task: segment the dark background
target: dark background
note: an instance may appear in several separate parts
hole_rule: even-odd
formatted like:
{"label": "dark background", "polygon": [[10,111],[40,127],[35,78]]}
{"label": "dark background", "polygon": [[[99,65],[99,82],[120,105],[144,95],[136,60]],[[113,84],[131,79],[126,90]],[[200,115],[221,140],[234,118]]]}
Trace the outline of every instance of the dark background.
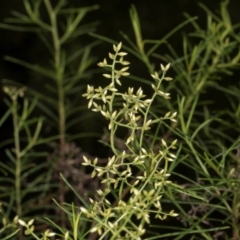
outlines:
{"label": "dark background", "polygon": [[[150,0],[146,1],[140,0],[103,0],[99,1],[95,0],[82,1],[78,0],[69,0],[69,5],[76,7],[83,7],[98,4],[100,9],[89,13],[85,18],[83,23],[93,22],[97,21],[98,25],[95,32],[100,35],[105,36],[118,42],[123,41],[123,44],[127,44],[120,33],[121,31],[128,35],[133,42],[135,40],[129,14],[129,10],[132,4],[135,5],[139,15],[142,31],[143,39],[160,39],[186,19],[183,14],[186,12],[193,16],[198,16],[198,23],[202,28],[206,28],[206,12],[198,5],[199,1],[193,0]],[[24,61],[45,66],[49,64],[50,57],[42,43],[35,33],[27,32],[16,32],[0,28],[0,80],[5,79],[9,79],[39,90],[42,86],[42,76],[23,67],[4,60],[4,56],[8,55]],[[26,14],[22,0],[1,0],[0,7],[0,21],[3,22],[5,18],[10,17],[13,10]],[[168,40],[178,54],[182,57],[182,33],[194,31],[190,23],[171,36]],[[73,133],[85,131],[93,131],[103,132],[104,122],[94,120],[81,125],[80,124],[71,130]],[[128,59],[131,63],[131,73],[135,75],[148,78],[149,74],[146,67],[138,60],[129,54]],[[230,0],[228,8],[233,24],[240,23],[240,0]],[[106,57],[108,53],[112,48],[111,43],[103,42],[93,49],[92,54],[99,61]],[[72,42],[70,47],[77,50],[83,46],[95,40],[92,36],[79,36],[79,41]],[[221,0],[202,0],[200,2],[207,6],[210,10],[218,14],[220,7]],[[99,148],[97,139],[91,143],[88,139],[78,143],[89,152],[94,151]],[[12,124],[10,119],[1,131],[1,139],[5,139],[12,135]],[[4,95],[1,89],[0,94],[0,116],[8,109],[3,101]],[[231,84],[239,79],[240,74],[239,71],[223,82]],[[210,93],[211,98],[216,98],[216,103],[220,106],[225,103],[218,100],[223,98],[217,94]],[[167,50],[162,46],[155,52],[158,54],[165,54]],[[48,17],[43,10],[42,16],[48,22]],[[159,64],[159,60],[152,58],[152,63]],[[95,77],[90,83],[98,84],[96,79]],[[89,81],[80,83],[87,85]]]}
{"label": "dark background", "polygon": [[[69,0],[70,5],[78,7],[99,4],[100,9],[92,12],[86,17],[85,21],[100,21],[96,31],[99,34],[115,40],[119,42],[123,40],[119,32],[122,31],[128,35],[133,41],[134,38],[129,15],[129,9],[132,3],[136,6],[141,22],[143,39],[160,39],[175,27],[186,19],[183,15],[184,11],[188,13],[192,16],[199,16],[198,23],[204,28],[206,20],[206,14],[198,5],[198,0],[149,0],[145,1],[141,0],[107,0],[90,0],[86,1],[76,0]],[[46,60],[46,55],[42,44],[34,33],[29,33],[9,31],[4,29],[0,29],[0,79],[5,78],[12,79],[27,84],[35,79],[30,79],[28,70],[14,64],[4,61],[4,56],[9,55],[32,63],[36,63],[40,64]],[[11,16],[11,11],[14,10],[25,14],[25,9],[21,0],[1,0],[0,7],[0,21],[3,22],[4,18]],[[228,8],[233,23],[240,23],[240,0],[231,0]],[[192,30],[190,24],[169,39],[175,50],[181,52],[182,46],[182,37],[181,32],[187,32]],[[96,48],[94,55],[101,59],[106,56],[106,53],[111,49],[109,43],[104,43]],[[219,11],[220,0],[203,0],[199,2],[204,4],[211,10],[215,12]],[[83,41],[80,36],[79,41]]]}
{"label": "dark background", "polygon": [[[118,42],[122,41],[125,42],[119,32],[122,31],[130,37],[134,42],[134,36],[129,15],[129,9],[132,3],[135,5],[139,15],[142,29],[142,35],[144,39],[160,39],[186,19],[183,15],[184,11],[188,13],[192,16],[199,16],[198,24],[204,28],[206,25],[206,13],[198,5],[199,1],[193,0],[111,0],[90,0],[86,1],[76,0],[69,0],[70,5],[78,7],[99,4],[99,10],[93,12],[86,16],[85,22],[94,21],[100,21],[96,31],[100,35],[105,36]],[[37,88],[41,86],[41,78],[36,74],[22,67],[4,60],[5,55],[11,56],[32,63],[36,63],[40,65],[45,65],[49,58],[41,42],[34,33],[17,32],[0,29],[0,79],[7,78],[32,87]],[[25,14],[25,12],[22,0],[1,0],[0,5],[0,22],[3,22],[4,18],[9,17],[12,9]],[[169,40],[175,50],[181,55],[182,51],[182,33],[192,31],[191,25],[189,24],[175,34]],[[233,24],[240,23],[240,0],[231,0],[228,8]],[[93,49],[92,55],[96,56],[100,62],[112,48],[109,43],[103,42]],[[146,76],[149,74],[146,68],[138,62],[133,62],[137,60],[130,56],[131,70],[139,76]],[[102,131],[102,122],[94,120],[86,125],[77,127],[73,131],[91,130]],[[1,130],[0,138],[0,142],[12,135],[12,124],[10,118],[7,123]],[[220,8],[221,0],[203,0],[199,2],[205,4],[212,12],[217,12]],[[79,37],[79,43],[73,43],[75,49],[95,39],[89,36]],[[86,150],[92,154],[96,155],[100,154],[95,149],[100,146],[95,140]],[[0,118],[7,109],[3,101],[4,95],[1,89],[0,94]],[[240,72],[236,72],[235,77],[235,81],[239,81]],[[158,54],[164,53],[164,47],[157,51]],[[90,142],[85,140],[80,144],[85,145]],[[210,97],[219,99],[219,95]],[[152,59],[158,64],[157,59]],[[229,77],[229,82],[233,79]]]}
{"label": "dark background", "polygon": [[[188,13],[192,16],[199,16],[198,23],[201,27],[205,28],[206,24],[206,14],[202,8],[198,6],[199,1],[193,0],[150,0],[146,1],[140,0],[103,0],[99,1],[95,0],[82,1],[78,0],[69,0],[69,4],[75,7],[89,6],[97,4],[100,6],[99,10],[90,12],[83,21],[86,23],[98,21],[98,26],[95,32],[118,42],[123,41],[123,44],[127,44],[119,32],[121,31],[128,35],[132,41],[135,41],[129,14],[129,10],[132,4],[136,6],[139,16],[142,29],[142,33],[143,39],[161,39],[174,28],[186,19],[183,15],[184,11]],[[27,32],[17,32],[4,29],[0,29],[0,80],[6,78],[37,89],[42,86],[42,79],[39,75],[23,67],[4,60],[5,55],[11,56],[34,64],[44,65],[48,64],[50,57],[42,43],[35,33]],[[3,22],[5,18],[10,17],[13,10],[26,14],[22,0],[1,0],[0,7],[0,21]],[[190,23],[168,39],[170,43],[178,54],[182,56],[182,33],[194,31]],[[149,74],[145,66],[138,60],[131,55],[127,58],[131,63],[131,73],[143,77],[149,77]],[[228,7],[233,24],[240,23],[240,0],[231,0]],[[112,48],[110,43],[103,42],[92,50],[92,55],[97,57],[97,61],[101,61]],[[102,131],[102,127],[99,128],[100,121],[87,122],[87,126],[78,126],[71,131],[78,132],[84,130]],[[95,40],[92,36],[80,36],[78,41],[72,43],[71,47],[76,50],[81,48],[82,44],[86,44]],[[220,8],[221,0],[204,0],[200,1],[212,11],[217,13]],[[4,139],[12,134],[11,126],[11,122],[1,131],[1,138]],[[1,89],[0,94],[0,116],[8,109],[3,101],[4,95]],[[166,48],[162,47],[155,52],[161,54],[165,54]],[[152,61],[159,65],[159,60],[152,58]],[[236,77],[239,78],[239,72],[236,72],[234,81],[236,82]],[[43,18],[48,19],[46,12],[43,12]],[[219,101],[219,97],[215,93],[216,101]],[[87,141],[84,141],[85,145],[89,145]],[[89,150],[93,148],[91,145]]]}

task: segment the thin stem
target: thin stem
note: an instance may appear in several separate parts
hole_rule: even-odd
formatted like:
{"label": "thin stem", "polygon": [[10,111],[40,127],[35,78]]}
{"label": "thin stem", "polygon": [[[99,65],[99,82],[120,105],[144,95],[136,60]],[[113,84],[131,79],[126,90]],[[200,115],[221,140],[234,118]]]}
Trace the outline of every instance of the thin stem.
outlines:
{"label": "thin stem", "polygon": [[[115,155],[118,156],[118,153],[116,149],[115,150],[114,135],[116,130],[115,129],[115,125],[113,120],[111,120],[112,126],[111,128],[110,139],[111,148]],[[116,59],[114,59],[111,67],[112,72],[111,70],[112,80],[113,86],[115,86],[115,71]],[[109,107],[110,114],[112,114],[113,110],[113,105],[115,97],[115,92],[112,92],[112,96],[110,100]],[[115,58],[117,58],[117,54],[116,53]]]}
{"label": "thin stem", "polygon": [[[44,2],[48,12],[51,24],[51,30],[54,49],[54,62],[56,74],[56,80],[58,95],[58,108],[59,120],[58,125],[59,123],[60,145],[60,161],[63,162],[65,161],[65,156],[64,151],[66,143],[65,137],[66,133],[66,126],[65,105],[65,93],[63,85],[63,70],[61,64],[61,44],[59,35],[58,31],[57,20],[57,15],[51,4],[49,0],[44,0]],[[63,192],[64,187],[63,182],[60,178],[59,183],[60,194],[59,197],[60,203],[64,203],[64,190]],[[64,226],[64,213],[65,212],[61,211],[61,216],[62,226]]]}
{"label": "thin stem", "polygon": [[[149,103],[144,115],[144,119],[143,126],[145,126],[147,119],[147,118],[149,114],[150,108],[151,108],[153,100],[156,98],[157,94],[155,91],[152,97],[152,102],[150,103]],[[140,139],[140,146],[141,148],[143,143],[144,131],[146,130],[142,129]],[[159,89],[163,78],[164,78],[165,74],[166,73],[164,73],[161,79],[158,80],[158,85],[157,83],[156,89]]]}
{"label": "thin stem", "polygon": [[[15,179],[16,203],[16,213],[19,218],[21,218],[22,213],[21,198],[21,151],[20,147],[19,130],[20,130],[19,127],[17,111],[18,105],[16,96],[12,96],[13,107],[12,110],[13,123],[14,131],[14,140],[15,150],[14,148],[16,159]],[[22,233],[22,227],[19,232],[19,239],[21,239]]]}
{"label": "thin stem", "polygon": [[[240,199],[240,193],[239,186],[233,190],[233,196],[234,194],[232,208],[232,213],[230,212],[233,216],[232,217],[233,234],[233,238],[231,239],[235,240],[240,239],[240,228],[239,219],[240,213],[239,209]],[[238,153],[237,155],[237,161],[236,174],[238,174],[239,176],[240,170],[240,157]]]}

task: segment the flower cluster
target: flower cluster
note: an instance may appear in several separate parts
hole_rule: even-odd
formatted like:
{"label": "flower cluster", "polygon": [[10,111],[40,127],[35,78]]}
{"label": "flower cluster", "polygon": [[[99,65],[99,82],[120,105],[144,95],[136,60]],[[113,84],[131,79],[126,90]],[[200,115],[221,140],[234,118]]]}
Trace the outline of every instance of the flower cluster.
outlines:
{"label": "flower cluster", "polygon": [[[117,46],[113,46],[114,54],[109,52],[109,58],[113,61],[110,65],[105,59],[97,65],[111,70],[107,73],[102,75],[110,81],[109,85],[103,88],[99,87],[87,86],[87,93],[82,95],[89,100],[88,106],[93,111],[101,113],[109,122],[108,128],[110,132],[110,146],[113,152],[113,155],[105,166],[100,166],[96,158],[93,162],[85,156],[83,165],[93,167],[92,177],[99,176],[106,188],[97,191],[98,196],[95,200],[90,199],[91,205],[87,208],[81,207],[81,211],[88,218],[95,222],[95,226],[90,230],[93,232],[97,231],[101,236],[101,240],[106,236],[110,236],[110,239],[117,239],[116,237],[123,236],[128,239],[141,239],[145,231],[144,225],[150,223],[150,214],[163,220],[168,216],[178,216],[173,210],[168,213],[163,211],[160,202],[163,192],[163,188],[173,183],[168,180],[170,173],[168,172],[169,162],[173,161],[177,156],[170,151],[176,148],[177,139],[170,143],[166,142],[162,139],[157,152],[148,147],[145,142],[146,134],[153,124],[158,124],[162,121],[168,119],[174,122],[177,113],[167,112],[164,117],[153,119],[150,109],[156,97],[160,96],[166,99],[170,99],[170,94],[159,90],[162,80],[170,81],[173,79],[165,76],[170,64],[165,66],[161,65],[161,78],[156,71],[152,76],[156,83],[151,85],[154,92],[150,100],[146,98],[141,87],[136,91],[130,86],[125,94],[118,91],[117,85],[121,86],[121,78],[130,75],[127,71],[129,68],[124,66],[119,70],[116,69],[117,64],[124,65],[131,64],[123,59],[128,54],[121,51],[122,44],[120,42]],[[116,147],[114,139],[118,128],[125,128],[130,132],[125,142],[126,150],[122,151]],[[108,196],[112,194],[117,201],[111,203]],[[132,222],[133,215],[138,221]],[[131,172],[138,170],[137,175]],[[129,197],[124,196],[127,190]],[[118,101],[118,106],[113,105]]]}

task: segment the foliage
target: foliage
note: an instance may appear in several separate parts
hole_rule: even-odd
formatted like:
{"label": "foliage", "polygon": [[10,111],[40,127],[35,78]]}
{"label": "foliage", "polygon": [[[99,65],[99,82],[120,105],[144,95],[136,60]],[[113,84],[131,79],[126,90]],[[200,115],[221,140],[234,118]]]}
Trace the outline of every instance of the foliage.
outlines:
{"label": "foliage", "polygon": [[[27,87],[27,91],[17,82],[10,80],[3,80],[5,93],[10,97],[11,101],[6,100],[9,110],[2,119],[3,122],[11,112],[13,120],[13,139],[8,139],[1,143],[1,147],[12,145],[13,150],[6,148],[7,161],[1,161],[2,175],[1,181],[6,184],[1,184],[1,197],[2,207],[8,209],[3,217],[4,221],[8,222],[15,217],[28,219],[41,214],[50,216],[64,226],[66,217],[62,211],[57,211],[52,201],[53,197],[63,203],[68,191],[59,175],[59,171],[66,174],[64,164],[68,159],[72,159],[76,162],[80,150],[75,145],[72,141],[87,135],[82,133],[68,135],[68,131],[74,124],[82,122],[83,117],[78,113],[87,107],[80,105],[78,92],[83,89],[83,85],[79,84],[80,80],[89,78],[94,72],[87,69],[96,60],[90,56],[91,49],[99,43],[93,41],[74,52],[71,47],[76,40],[90,30],[94,31],[97,23],[82,23],[86,14],[97,9],[98,5],[80,8],[67,7],[65,0],[59,0],[55,6],[48,0],[40,0],[34,1],[23,0],[27,15],[13,11],[14,18],[8,18],[0,27],[17,31],[31,31],[37,34],[42,42],[46,52],[51,58],[48,65],[41,66],[8,56],[4,57],[8,61],[21,65],[37,73],[40,77],[41,83],[34,84],[34,88]],[[38,228],[43,228],[45,224],[42,218],[38,220]],[[19,98],[24,95],[25,90],[25,96],[21,105]],[[60,214],[60,218],[55,216],[56,214]],[[22,239],[20,230],[19,239]],[[97,134],[88,133],[89,136]],[[71,172],[71,168],[66,169]]]}
{"label": "foliage", "polygon": [[[13,150],[7,149],[8,163],[1,162],[2,173],[1,182],[5,181],[0,198],[2,203],[1,215],[3,224],[0,234],[4,240],[16,234],[16,239],[25,239],[23,232],[31,239],[49,239],[53,237],[64,239],[176,239],[229,239],[238,240],[240,236],[239,216],[240,200],[240,177],[239,136],[240,128],[239,85],[227,82],[240,66],[240,59],[238,25],[232,24],[227,8],[228,1],[221,2],[220,16],[213,13],[206,7],[200,4],[207,15],[207,28],[203,29],[197,24],[197,19],[186,14],[187,20],[160,40],[146,40],[142,37],[140,20],[134,6],[129,10],[135,38],[135,42],[122,32],[123,39],[130,45],[119,43],[91,32],[94,37],[114,44],[114,53],[109,53],[110,63],[106,58],[98,64],[104,71],[105,86],[89,86],[83,96],[88,99],[88,107],[108,121],[107,128],[100,141],[112,151],[107,161],[81,152],[69,142],[77,136],[67,136],[68,116],[83,108],[78,106],[78,99],[73,105],[66,101],[69,93],[77,98],[82,91],[83,84],[78,85],[78,81],[85,73],[87,67],[92,61],[87,58],[94,43],[69,56],[66,48],[64,52],[65,43],[79,34],[77,25],[85,14],[96,7],[79,9],[79,13],[73,9],[66,10],[64,0],[60,0],[54,8],[48,0],[37,1],[31,6],[28,0],[23,0],[28,16],[17,14],[18,19],[7,19],[12,23],[20,24],[19,28],[11,27],[15,30],[36,30],[51,51],[53,58],[53,66],[51,70],[8,57],[7,59],[36,71],[53,80],[50,92],[54,89],[55,95],[47,98],[36,90],[28,90],[37,97],[24,96],[25,88],[6,85],[4,90],[11,100],[5,100],[10,108],[1,119],[0,126],[11,114],[13,121]],[[57,207],[54,211],[60,214],[61,221],[48,214],[49,231],[44,222],[44,232],[40,238],[34,220],[43,221],[32,213],[28,206],[38,203],[41,210],[45,208],[37,200],[46,198],[50,190],[56,191],[54,203]],[[90,168],[92,172],[91,176],[95,183],[94,194],[78,190],[70,176],[75,169],[77,177],[81,175],[86,176]],[[130,74],[127,59],[127,52],[133,55],[145,65],[153,80],[146,79]],[[183,35],[183,56],[170,45],[167,39],[185,25],[190,23],[194,29],[192,33]],[[33,117],[37,106],[46,112],[44,117],[58,127],[58,136],[40,137],[40,131],[46,122],[43,117]],[[48,143],[59,139],[58,149],[53,153],[38,151],[37,146]],[[63,165],[61,179],[56,187],[51,178],[54,166]],[[40,17],[39,11],[41,4],[45,6],[49,15],[49,23],[43,21]],[[83,52],[82,61],[77,71],[69,68],[71,61],[77,59]],[[66,186],[75,194],[74,203],[66,203]],[[67,22],[64,28],[60,31],[58,14],[65,14]],[[158,48],[164,45],[169,49],[166,55],[158,55]],[[220,96],[223,101],[220,106],[214,100],[213,95]],[[156,59],[167,64],[160,64],[160,71],[152,62]],[[64,166],[68,166],[73,161],[71,173],[64,171]],[[30,23],[39,28],[22,28],[23,24]],[[80,159],[77,163],[86,167],[82,171],[73,159]],[[22,108],[19,102],[19,97],[24,97]],[[34,192],[40,192],[38,197],[30,195]],[[138,86],[136,91],[128,82]],[[174,80],[166,75],[169,71]],[[51,164],[47,163],[46,158],[50,159]],[[91,77],[92,71],[86,75]]]}
{"label": "foliage", "polygon": [[[120,51],[122,45],[120,42],[117,46],[113,45],[114,54],[109,53],[109,57],[112,61],[112,64],[108,64],[106,59],[98,64],[101,67],[110,68],[110,74],[102,74],[105,78],[110,79],[110,84],[103,88],[102,87],[96,88],[89,86],[85,95],[90,100],[88,105],[93,111],[100,112],[109,122],[108,128],[110,131],[110,146],[114,154],[109,160],[106,166],[99,168],[97,159],[92,162],[84,156],[85,163],[82,164],[94,167],[92,178],[96,175],[104,179],[100,182],[106,185],[103,190],[98,190],[99,199],[95,200],[90,200],[92,205],[87,209],[82,207],[81,210],[86,216],[96,222],[96,225],[91,229],[91,233],[97,230],[103,240],[106,235],[110,239],[115,239],[121,236],[128,239],[140,239],[145,232],[144,223],[150,224],[150,213],[163,220],[169,216],[176,216],[173,210],[168,213],[163,212],[160,201],[163,189],[172,184],[167,178],[169,177],[168,168],[169,162],[173,161],[177,156],[171,153],[171,149],[175,149],[176,139],[169,145],[162,139],[162,145],[157,153],[150,142],[154,142],[154,138],[148,137],[146,142],[146,134],[152,125],[168,119],[174,122],[176,113],[168,112],[163,118],[153,119],[150,113],[151,105],[154,100],[158,96],[168,99],[170,94],[160,91],[161,82],[165,80],[168,81],[173,80],[165,75],[171,64],[165,66],[161,65],[162,73],[161,78],[156,71],[152,76],[156,83],[151,85],[155,93],[150,99],[146,99],[142,89],[140,88],[134,93],[134,88],[128,88],[128,92],[123,94],[118,92],[117,85],[121,85],[120,77],[129,75],[127,71],[129,67],[124,67],[120,69],[116,69],[116,65],[120,64],[124,66],[129,64],[123,57],[128,53]],[[125,128],[129,131],[129,136],[124,143],[126,150],[122,151],[115,146],[114,137],[118,129]],[[113,191],[116,201],[113,207],[107,196]],[[131,196],[127,201],[123,199],[125,189],[129,189]],[[140,170],[137,177],[132,174],[135,167]],[[135,224],[131,220],[134,215],[140,222]],[[113,103],[118,102],[117,110],[114,109]],[[99,100],[103,104],[97,104]]]}

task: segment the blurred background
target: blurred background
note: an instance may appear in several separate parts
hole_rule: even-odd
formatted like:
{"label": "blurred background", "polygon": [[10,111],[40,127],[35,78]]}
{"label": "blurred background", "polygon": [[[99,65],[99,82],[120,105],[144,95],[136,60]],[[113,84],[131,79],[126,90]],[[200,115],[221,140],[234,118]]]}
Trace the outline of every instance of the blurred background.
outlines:
{"label": "blurred background", "polygon": [[[121,30],[134,41],[134,36],[129,15],[129,10],[132,4],[134,4],[138,12],[141,24],[143,38],[148,39],[161,39],[174,28],[186,19],[183,14],[186,12],[193,16],[198,16],[198,24],[202,27],[206,26],[206,13],[198,6],[199,1],[195,0],[150,0],[146,1],[134,0],[116,0],[112,1],[104,0],[90,0],[86,1],[82,0],[69,0],[69,5],[76,7],[88,6],[98,4],[100,9],[91,12],[85,17],[84,22],[97,22],[97,26],[94,32],[100,35],[105,36],[118,42],[125,41],[120,33]],[[18,32],[4,29],[0,29],[0,79],[10,79],[25,85],[36,88],[41,88],[42,79],[39,75],[23,67],[4,60],[4,56],[11,56],[33,64],[44,65],[48,64],[50,57],[36,34],[29,32]],[[12,10],[25,14],[24,6],[22,0],[1,0],[0,7],[0,23],[6,18],[10,17]],[[181,56],[182,52],[182,36],[183,32],[189,32],[193,29],[190,23],[170,38],[169,41],[177,53]],[[102,42],[93,49],[92,54],[96,59],[97,62],[102,60],[113,47],[108,43]],[[229,4],[229,11],[233,23],[240,23],[240,5],[239,0],[231,0]],[[145,66],[140,63],[134,64],[136,59],[132,56],[128,56],[131,63],[131,73],[144,77],[149,77],[148,72]],[[79,37],[79,41],[74,41],[71,46],[72,49],[79,49],[83,45],[95,40],[92,36],[84,35]],[[202,0],[200,2],[207,6],[210,10],[217,13],[221,2],[220,0]],[[102,131],[99,127],[100,122],[93,121],[84,126],[84,130],[93,129],[91,130]],[[8,134],[12,134],[11,125],[11,121],[1,133],[1,138],[6,138]],[[3,101],[4,95],[1,89],[0,98],[0,110],[1,114],[6,110],[6,106]],[[237,70],[233,77],[229,77],[229,83],[238,81],[240,74]],[[165,50],[163,45],[156,53],[160,54],[165,54]],[[82,131],[81,125],[76,128],[71,131]],[[159,65],[159,60],[153,58],[152,61]],[[43,18],[47,18],[46,14],[43,10]],[[89,145],[85,140],[83,144]],[[220,96],[215,96],[218,100]]]}
{"label": "blurred background", "polygon": [[[149,39],[156,40],[161,39],[186,19],[184,13],[198,17],[198,24],[204,29],[206,25],[206,12],[199,6],[199,2],[203,3],[209,9],[217,14],[220,8],[221,0],[149,0],[145,1],[141,0],[69,0],[69,5],[75,7],[82,7],[94,5],[99,5],[99,9],[88,13],[82,24],[92,22],[96,22],[96,27],[89,29],[89,33],[93,31],[98,34],[118,42],[122,41],[123,43],[128,45],[124,38],[122,37],[121,32],[127,35],[133,42],[135,39],[129,14],[129,10],[132,4],[135,5],[139,15],[142,31],[143,39]],[[5,60],[4,57],[9,56],[37,65],[50,67],[50,61],[51,57],[43,44],[36,34],[31,32],[18,32],[0,28],[0,79],[2,84],[2,79],[9,79],[32,88],[42,91],[47,96],[50,92],[44,92],[43,82],[49,81],[42,76],[28,69]],[[70,136],[72,133],[93,132],[99,133],[99,137],[77,139],[73,141],[86,152],[94,156],[106,158],[109,154],[109,148],[103,146],[99,141],[106,125],[105,120],[98,114],[90,113],[93,117],[87,118],[79,124],[75,124],[68,132]],[[1,0],[0,5],[0,22],[4,22],[4,19],[11,17],[11,12],[16,11],[23,14],[26,14],[24,7],[23,0]],[[183,56],[183,42],[182,38],[183,34],[193,31],[192,25],[188,24],[182,28],[173,35],[168,40],[179,56]],[[94,58],[95,62],[89,69],[99,69],[96,64],[108,55],[108,52],[112,50],[112,44],[102,41],[92,49],[91,54]],[[126,57],[126,60],[131,62],[131,73],[146,79],[150,79],[148,70],[144,64],[131,54]],[[213,110],[226,109],[228,104],[219,92],[209,89],[205,95],[206,99],[214,100],[215,102],[212,106]],[[233,24],[240,24],[240,0],[230,0],[228,8]],[[73,52],[90,43],[96,40],[93,36],[86,34],[79,37],[79,41],[74,41],[69,44],[69,49]],[[4,123],[0,133],[0,142],[12,136],[13,129],[11,117]],[[230,76],[224,76],[223,86],[237,86],[240,82],[240,70],[233,70],[234,74]],[[80,84],[86,89],[87,84],[99,85],[103,84],[101,75],[97,72],[91,78],[81,79]],[[0,88],[0,118],[7,109],[4,99],[6,97],[3,93],[2,88]],[[42,134],[45,136],[52,136],[58,134],[49,126],[45,124]],[[155,53],[162,55],[166,54],[168,50],[163,44]],[[159,66],[160,62],[157,58],[152,57],[152,62]],[[80,106],[86,106],[87,102],[83,98],[79,102]],[[45,11],[42,11],[42,18],[48,21],[48,17]],[[4,154],[4,150],[0,148],[0,159]],[[34,114],[40,117],[41,113],[36,110]],[[232,129],[231,132],[227,129],[228,133],[233,135],[236,134]],[[132,82],[126,85],[131,86],[138,83]],[[90,109],[80,114],[89,114]],[[169,76],[174,77],[174,73],[170,71]],[[53,4],[58,0],[52,0]]]}

